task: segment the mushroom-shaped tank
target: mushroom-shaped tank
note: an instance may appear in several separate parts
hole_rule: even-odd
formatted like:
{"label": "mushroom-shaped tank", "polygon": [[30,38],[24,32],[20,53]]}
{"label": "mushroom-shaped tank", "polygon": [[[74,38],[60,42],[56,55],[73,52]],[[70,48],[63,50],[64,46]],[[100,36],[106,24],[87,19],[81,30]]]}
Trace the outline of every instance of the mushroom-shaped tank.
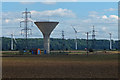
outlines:
{"label": "mushroom-shaped tank", "polygon": [[50,40],[50,35],[54,28],[56,27],[59,22],[53,22],[45,21],[47,22],[43,21],[45,22],[34,22],[40,30],[42,32],[44,39],[44,52],[46,53],[50,53],[50,46],[49,48]]}

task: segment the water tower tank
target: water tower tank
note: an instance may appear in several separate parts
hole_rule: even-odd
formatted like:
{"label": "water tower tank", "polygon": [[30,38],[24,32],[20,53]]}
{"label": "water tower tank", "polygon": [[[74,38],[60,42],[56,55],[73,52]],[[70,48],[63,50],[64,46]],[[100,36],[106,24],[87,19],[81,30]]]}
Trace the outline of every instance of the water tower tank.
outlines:
{"label": "water tower tank", "polygon": [[42,22],[34,22],[40,30],[42,32],[44,39],[44,52],[49,53],[50,53],[50,45],[49,47],[50,41],[50,35],[53,30],[57,25],[59,22],[55,22],[46,21]]}

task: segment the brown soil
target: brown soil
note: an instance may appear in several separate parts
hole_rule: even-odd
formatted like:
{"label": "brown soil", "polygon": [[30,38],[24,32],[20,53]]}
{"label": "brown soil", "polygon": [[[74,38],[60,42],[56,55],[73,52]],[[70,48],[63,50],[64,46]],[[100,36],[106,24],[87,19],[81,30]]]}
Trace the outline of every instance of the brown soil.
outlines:
{"label": "brown soil", "polygon": [[84,61],[80,60],[62,60],[62,58],[58,59],[52,59],[45,57],[44,58],[40,57],[3,57],[2,63],[3,61],[2,67],[3,65],[2,70],[3,70],[2,73],[3,78],[117,78],[118,76],[118,67],[117,60],[107,60],[101,61],[103,60],[96,61],[98,60],[92,61],[94,60],[89,61],[83,60]]}

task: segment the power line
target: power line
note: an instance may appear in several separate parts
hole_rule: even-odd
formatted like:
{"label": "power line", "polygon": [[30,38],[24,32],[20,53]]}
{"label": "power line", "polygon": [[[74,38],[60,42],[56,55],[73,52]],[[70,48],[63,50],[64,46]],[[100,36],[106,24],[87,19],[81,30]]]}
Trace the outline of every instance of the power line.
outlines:
{"label": "power line", "polygon": [[64,31],[62,29],[62,38],[64,41]]}
{"label": "power line", "polygon": [[[25,12],[22,12],[22,16],[24,16],[25,20],[20,22],[20,28],[22,23],[24,23],[24,28],[21,30],[21,35],[25,35],[25,39],[26,39],[25,44],[26,44],[26,47],[25,48],[27,50],[28,47],[28,42],[27,42],[28,35],[31,35],[32,34],[32,30],[28,27],[28,23],[31,22],[31,26],[33,26],[33,22],[27,18],[31,18],[31,12],[28,12],[26,7],[26,8]],[[23,17],[22,18],[23,18]],[[24,33],[24,34],[23,34]]]}
{"label": "power line", "polygon": [[88,55],[88,47],[89,49],[88,44],[88,37],[90,32],[86,32],[87,36],[86,45],[87,43],[87,57]]}
{"label": "power line", "polygon": [[95,34],[96,30],[95,32],[95,27],[93,25],[92,36],[92,49],[96,48],[95,47],[95,37],[96,35]]}
{"label": "power line", "polygon": [[95,38],[95,30],[93,25],[92,36],[93,41]]}

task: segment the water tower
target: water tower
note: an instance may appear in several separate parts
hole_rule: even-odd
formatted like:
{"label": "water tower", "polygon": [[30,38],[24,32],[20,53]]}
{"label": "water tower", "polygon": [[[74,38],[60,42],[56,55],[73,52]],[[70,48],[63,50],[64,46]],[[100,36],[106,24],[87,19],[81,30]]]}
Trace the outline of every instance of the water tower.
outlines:
{"label": "water tower", "polygon": [[34,22],[40,30],[42,32],[44,39],[44,52],[46,53],[50,53],[50,48],[49,43],[50,45],[50,35],[53,30],[57,25],[59,22],[52,22],[48,21],[44,21],[42,22]]}

